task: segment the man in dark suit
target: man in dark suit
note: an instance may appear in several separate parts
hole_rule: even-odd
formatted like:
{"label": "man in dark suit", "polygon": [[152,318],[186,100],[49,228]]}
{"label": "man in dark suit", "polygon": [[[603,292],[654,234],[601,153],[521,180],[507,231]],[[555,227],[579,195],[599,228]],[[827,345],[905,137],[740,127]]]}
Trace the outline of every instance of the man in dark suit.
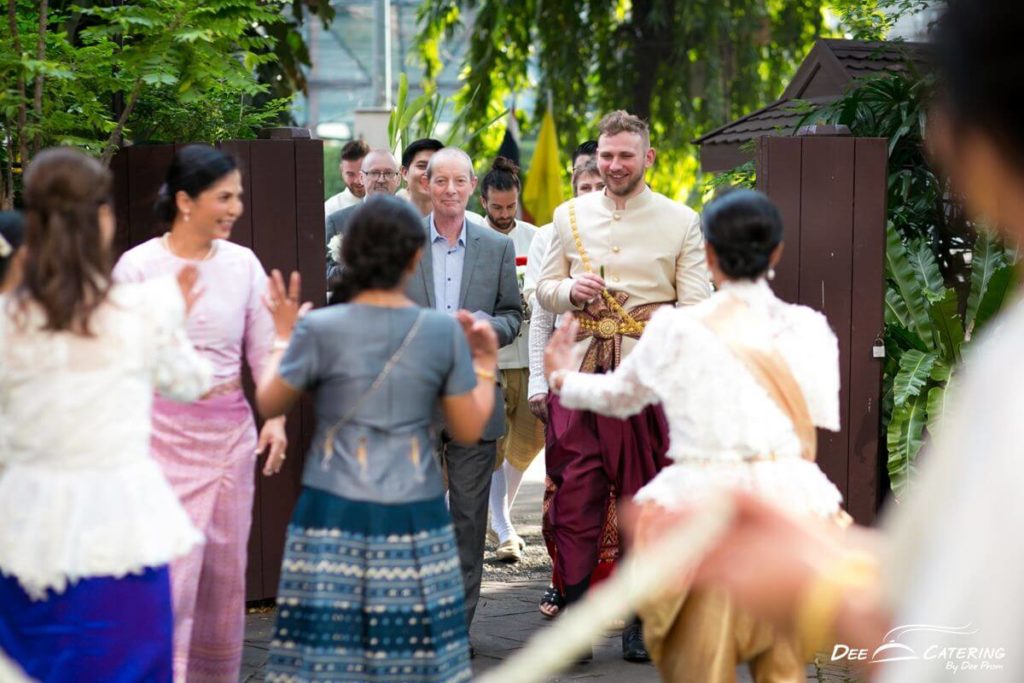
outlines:
{"label": "man in dark suit", "polygon": [[[365,191],[366,197],[381,193],[394,195],[401,181],[401,177],[397,161],[389,151],[384,149],[374,149],[363,158],[360,173],[360,179]],[[336,235],[343,235],[349,220],[356,210],[362,206],[362,199],[358,203],[330,214],[326,219],[325,232],[325,243],[330,249],[331,241]],[[333,285],[334,281],[340,274],[340,259],[335,259],[329,252],[327,256],[326,273],[329,288]]]}
{"label": "man in dark suit", "polygon": [[[515,248],[510,238],[466,218],[466,206],[477,182],[469,156],[456,148],[445,148],[433,154],[421,183],[431,196],[433,211],[425,219],[428,241],[416,273],[409,280],[406,294],[419,305],[452,314],[461,309],[469,310],[477,317],[489,320],[497,334],[500,347],[515,341],[523,317],[522,302],[515,269]],[[446,467],[452,515],[465,587],[467,624],[471,624],[479,597],[490,485],[496,459],[496,441],[505,433],[504,404],[500,388],[496,385],[494,410],[480,442],[473,444],[458,444],[443,435],[438,454]]]}

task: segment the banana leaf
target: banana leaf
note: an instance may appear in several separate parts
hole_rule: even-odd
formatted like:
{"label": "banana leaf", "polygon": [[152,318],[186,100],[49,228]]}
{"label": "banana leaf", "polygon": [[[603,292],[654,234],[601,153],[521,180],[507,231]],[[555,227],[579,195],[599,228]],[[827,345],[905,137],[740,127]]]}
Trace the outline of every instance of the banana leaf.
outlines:
{"label": "banana leaf", "polygon": [[1017,277],[1016,270],[1013,265],[1008,265],[995,272],[989,282],[985,292],[978,307],[974,322],[973,332],[983,328],[1001,309],[1009,294],[1015,289]]}
{"label": "banana leaf", "polygon": [[992,279],[997,272],[1006,265],[1005,251],[992,234],[980,231],[974,246],[971,264],[971,286],[968,297],[964,318],[964,325],[967,330],[973,330],[980,305]]}
{"label": "banana leaf", "polygon": [[886,266],[887,274],[903,302],[909,315],[908,329],[918,334],[929,349],[935,348],[935,341],[931,333],[931,325],[926,298],[921,294],[926,285],[921,282],[911,263],[907,248],[894,228],[890,225],[887,229]]}
{"label": "banana leaf", "polygon": [[891,485],[897,497],[905,494],[915,476],[916,468],[915,462],[923,444],[923,434],[927,421],[927,397],[918,395],[903,406],[894,408],[887,430],[887,447],[888,451],[887,468]]}
{"label": "banana leaf", "polygon": [[943,358],[952,364],[959,363],[961,356],[961,348],[965,339],[965,331],[959,313],[959,302],[957,294],[954,290],[948,289],[940,301],[933,302],[929,308],[929,315],[934,324],[934,334],[943,353]]}
{"label": "banana leaf", "polygon": [[937,359],[936,354],[932,352],[926,353],[913,349],[905,352],[899,360],[899,369],[893,381],[894,407],[900,408],[906,405],[907,401],[919,395],[929,382],[931,373]]}
{"label": "banana leaf", "polygon": [[929,433],[934,433],[936,427],[939,421],[943,418],[945,413],[947,388],[942,386],[935,386],[930,389],[927,394],[927,426]]}
{"label": "banana leaf", "polygon": [[891,287],[887,287],[885,294],[885,323],[888,325],[897,325],[902,327],[908,329],[913,325],[907,305],[897,290]]}
{"label": "banana leaf", "polygon": [[945,283],[940,269],[931,245],[923,239],[914,239],[907,246],[907,254],[910,265],[917,275],[918,280],[924,288],[924,292],[928,299],[933,301],[943,298],[945,291]]}

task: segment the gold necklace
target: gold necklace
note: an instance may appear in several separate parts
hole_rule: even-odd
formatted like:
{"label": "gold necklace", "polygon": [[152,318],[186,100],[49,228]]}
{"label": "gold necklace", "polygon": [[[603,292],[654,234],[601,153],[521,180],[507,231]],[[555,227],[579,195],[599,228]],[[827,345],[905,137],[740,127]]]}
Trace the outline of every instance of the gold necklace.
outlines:
{"label": "gold necklace", "polygon": [[211,259],[216,250],[216,243],[212,241],[206,254],[202,258],[196,259],[187,259],[186,257],[180,256],[172,249],[169,240],[170,232],[165,232],[162,237],[162,241],[163,245],[168,252],[174,256],[187,260],[198,261],[206,261]]}

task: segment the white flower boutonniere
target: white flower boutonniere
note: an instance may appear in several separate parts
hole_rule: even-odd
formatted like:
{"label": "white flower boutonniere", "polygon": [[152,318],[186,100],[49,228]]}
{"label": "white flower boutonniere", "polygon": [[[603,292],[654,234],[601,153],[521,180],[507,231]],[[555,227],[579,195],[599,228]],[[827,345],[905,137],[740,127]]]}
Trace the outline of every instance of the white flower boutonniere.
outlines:
{"label": "white flower boutonniere", "polygon": [[334,235],[329,242],[327,246],[327,255],[331,260],[340,265],[342,260],[341,256],[342,240],[342,236],[340,233]]}

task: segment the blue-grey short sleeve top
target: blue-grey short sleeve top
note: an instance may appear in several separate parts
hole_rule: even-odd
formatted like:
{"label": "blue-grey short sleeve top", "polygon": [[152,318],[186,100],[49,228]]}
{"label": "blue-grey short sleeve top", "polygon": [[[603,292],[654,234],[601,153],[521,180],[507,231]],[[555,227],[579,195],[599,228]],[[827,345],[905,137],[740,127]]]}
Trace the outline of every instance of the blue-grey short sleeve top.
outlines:
{"label": "blue-grey short sleeve top", "polygon": [[[415,307],[391,308],[352,303],[315,310],[298,322],[279,368],[280,377],[292,387],[314,393],[316,428],[305,466],[303,484],[347,498],[384,503],[399,503],[433,498],[443,494],[443,481],[435,457],[436,436],[439,432],[439,401],[444,396],[465,394],[475,388],[476,380],[468,345],[457,320],[444,314]],[[422,321],[391,372],[373,393],[366,393],[421,316]],[[330,430],[359,403],[351,419]]]}

